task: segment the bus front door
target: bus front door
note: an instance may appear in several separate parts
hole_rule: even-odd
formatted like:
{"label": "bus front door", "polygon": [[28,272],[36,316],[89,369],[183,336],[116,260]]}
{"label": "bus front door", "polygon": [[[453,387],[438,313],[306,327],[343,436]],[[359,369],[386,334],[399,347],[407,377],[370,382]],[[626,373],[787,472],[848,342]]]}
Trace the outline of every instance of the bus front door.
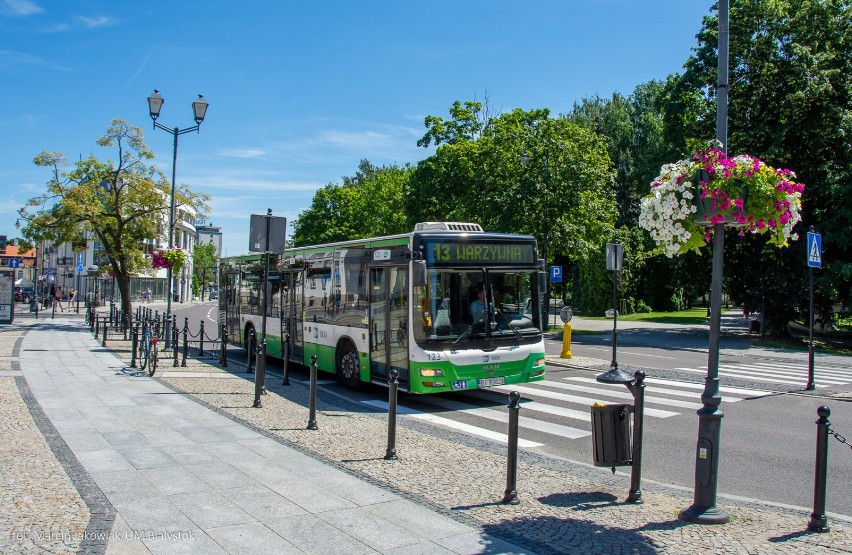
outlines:
{"label": "bus front door", "polygon": [[390,368],[397,368],[401,388],[407,389],[409,381],[408,324],[407,312],[408,308],[408,271],[406,267],[382,267],[370,269],[370,377],[373,382],[387,383]]}

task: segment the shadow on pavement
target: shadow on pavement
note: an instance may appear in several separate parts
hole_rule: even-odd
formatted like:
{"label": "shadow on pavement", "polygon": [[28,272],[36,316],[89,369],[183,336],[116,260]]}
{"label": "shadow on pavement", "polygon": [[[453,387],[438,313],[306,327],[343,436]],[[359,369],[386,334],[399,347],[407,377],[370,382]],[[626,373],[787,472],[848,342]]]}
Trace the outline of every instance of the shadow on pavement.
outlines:
{"label": "shadow on pavement", "polygon": [[[530,549],[542,555],[573,553],[628,553],[640,555],[659,554],[665,546],[657,544],[637,530],[620,528],[615,525],[605,526],[589,521],[577,519],[563,519],[545,515],[540,515],[535,517],[516,518],[496,524],[485,524],[482,531],[499,538]],[[491,546],[486,543],[480,553],[505,553],[497,545]],[[550,539],[547,543],[536,541],[536,537],[546,537]]]}

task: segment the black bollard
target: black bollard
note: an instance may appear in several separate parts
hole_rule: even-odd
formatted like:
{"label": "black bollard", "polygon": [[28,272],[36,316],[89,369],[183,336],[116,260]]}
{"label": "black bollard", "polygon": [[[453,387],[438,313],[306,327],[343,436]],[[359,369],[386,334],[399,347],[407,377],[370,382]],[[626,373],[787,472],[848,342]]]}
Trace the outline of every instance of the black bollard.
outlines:
{"label": "black bollard", "polygon": [[171,348],[173,360],[173,367],[178,367],[179,365],[178,359],[180,351],[177,338],[178,336],[178,329],[176,325],[176,318],[174,318],[172,322],[172,330],[171,337],[172,341]]}
{"label": "black bollard", "polygon": [[827,480],[828,438],[830,423],[828,419],[831,413],[829,408],[821,405],[817,410],[819,418],[816,422],[817,428],[816,457],[814,491],[814,508],[808,524],[808,530],[822,533],[830,531],[825,511]]}
{"label": "black bollard", "polygon": [[254,349],[254,332],[251,328],[246,339],[247,366],[246,373],[253,373],[253,364],[255,356]]}
{"label": "black bollard", "polygon": [[226,342],[227,328],[226,324],[223,323],[221,327],[221,354],[220,363],[224,369],[227,367],[227,344]]}
{"label": "black bollard", "polygon": [[642,440],[643,432],[644,408],[645,373],[639,370],[634,373],[635,380],[633,384],[627,384],[634,396],[634,407],[633,440],[631,470],[631,484],[628,497],[627,502],[639,504],[643,503],[641,487]]}
{"label": "black bollard", "polygon": [[507,484],[502,503],[507,504],[519,504],[519,501],[516,487],[517,475],[518,441],[518,427],[519,411],[520,407],[519,402],[521,396],[517,391],[513,391],[508,394],[510,402],[508,406],[509,416],[508,451],[507,468]]}
{"label": "black bollard", "polygon": [[[188,317],[185,317],[183,332],[182,331],[183,338],[183,342],[182,359],[181,366],[186,368],[187,364],[186,364],[188,353]],[[177,335],[172,335],[175,339],[175,343],[177,343]]]}
{"label": "black bollard", "polygon": [[309,404],[309,418],[307,428],[309,430],[318,430],[318,427],[316,419],[316,404],[317,382],[317,355],[311,355],[310,376],[310,382],[309,395],[310,399]]}
{"label": "black bollard", "polygon": [[102,342],[102,346],[105,347],[107,346],[107,339],[108,329],[107,318],[105,315],[102,327],[103,338]]}
{"label": "black bollard", "polygon": [[282,368],[283,379],[282,380],[282,385],[287,386],[291,385],[289,378],[289,334],[284,334],[283,338],[284,342]]}
{"label": "black bollard", "polygon": [[262,408],[261,395],[266,394],[265,387],[266,350],[266,340],[264,336],[262,341],[256,345],[256,364],[255,387],[255,396],[253,408]]}
{"label": "black bollard", "polygon": [[131,359],[130,368],[136,368],[136,360],[138,345],[138,323],[132,328],[131,335],[131,342],[132,346],[131,355]]}
{"label": "black bollard", "polygon": [[199,342],[199,352],[198,356],[200,357],[204,356],[204,321],[202,320],[200,321]]}
{"label": "black bollard", "polygon": [[51,319],[54,319],[55,317],[55,310],[56,304],[54,301],[52,304],[51,302],[52,310]]}
{"label": "black bollard", "polygon": [[384,457],[385,460],[397,460],[397,455],[395,445],[398,390],[399,381],[398,379],[399,373],[397,369],[392,368],[389,373],[389,392],[388,415],[388,436],[386,453]]}
{"label": "black bollard", "polygon": [[95,340],[99,335],[100,333],[99,326],[99,321],[96,314],[97,313],[93,313],[93,332]]}

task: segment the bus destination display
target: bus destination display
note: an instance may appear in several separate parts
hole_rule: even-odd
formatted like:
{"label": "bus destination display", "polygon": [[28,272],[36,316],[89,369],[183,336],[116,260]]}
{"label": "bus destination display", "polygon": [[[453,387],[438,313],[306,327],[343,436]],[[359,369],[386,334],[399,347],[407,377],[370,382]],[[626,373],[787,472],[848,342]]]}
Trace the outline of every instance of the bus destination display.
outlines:
{"label": "bus destination display", "polygon": [[429,263],[437,265],[477,265],[500,264],[532,264],[536,263],[534,244],[468,243],[446,242],[436,242],[428,244],[427,257]]}

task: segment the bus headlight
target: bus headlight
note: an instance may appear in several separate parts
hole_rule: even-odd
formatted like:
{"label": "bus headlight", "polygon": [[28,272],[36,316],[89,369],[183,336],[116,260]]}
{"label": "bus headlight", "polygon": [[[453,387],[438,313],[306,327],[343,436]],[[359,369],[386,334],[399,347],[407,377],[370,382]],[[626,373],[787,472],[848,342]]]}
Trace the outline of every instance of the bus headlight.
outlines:
{"label": "bus headlight", "polygon": [[534,360],[533,365],[535,367],[544,366],[545,364],[545,358],[542,357]]}
{"label": "bus headlight", "polygon": [[443,376],[443,372],[441,369],[437,369],[421,368],[420,371],[420,375],[423,377],[436,377]]}

